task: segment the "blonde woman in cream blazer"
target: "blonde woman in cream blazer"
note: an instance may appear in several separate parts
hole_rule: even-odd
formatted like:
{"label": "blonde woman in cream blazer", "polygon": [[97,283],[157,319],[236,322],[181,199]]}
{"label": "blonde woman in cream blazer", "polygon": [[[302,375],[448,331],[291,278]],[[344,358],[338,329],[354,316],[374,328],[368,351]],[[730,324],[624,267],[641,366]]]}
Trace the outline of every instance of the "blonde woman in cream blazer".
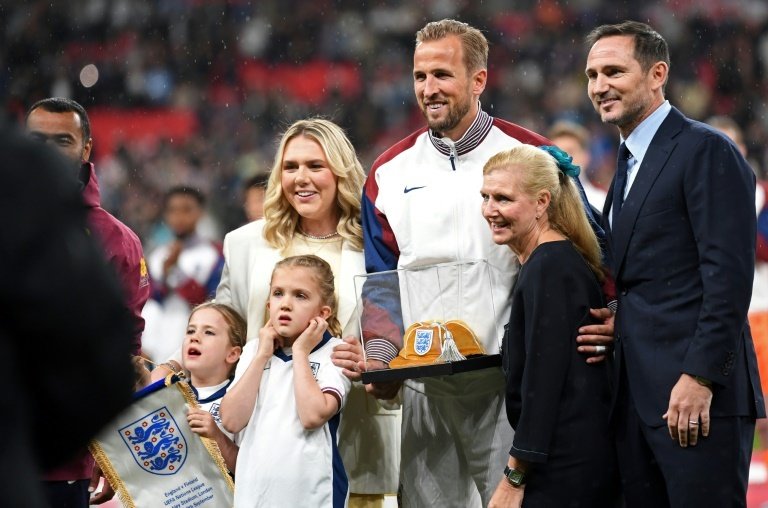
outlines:
{"label": "blonde woman in cream blazer", "polygon": [[[247,342],[237,368],[236,379],[248,367],[257,349],[259,329],[264,326],[271,274],[276,262],[291,255],[314,254],[326,260],[334,271],[338,309],[337,313],[341,335],[348,343],[338,346],[334,355],[361,360],[361,347],[349,344],[350,337],[359,342],[359,329],[355,311],[358,296],[355,289],[354,276],[365,272],[360,221],[360,203],[364,173],[353,148],[342,129],[327,120],[311,119],[295,122],[282,136],[265,195],[265,218],[248,224],[226,235],[224,242],[225,265],[215,301],[231,305],[247,319]],[[385,494],[396,494],[399,480],[400,442],[400,409],[386,409],[357,382],[349,394],[343,413],[339,438],[339,447],[350,483],[350,507],[383,506]],[[351,370],[355,362],[336,362],[338,366]]]}

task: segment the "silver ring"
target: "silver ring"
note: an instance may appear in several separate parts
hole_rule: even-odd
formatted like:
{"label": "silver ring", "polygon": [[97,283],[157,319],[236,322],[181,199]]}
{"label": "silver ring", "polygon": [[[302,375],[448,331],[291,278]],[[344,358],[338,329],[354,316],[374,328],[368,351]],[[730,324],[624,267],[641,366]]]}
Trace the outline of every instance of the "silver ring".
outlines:
{"label": "silver ring", "polygon": [[596,346],[595,347],[595,354],[601,354],[605,353],[607,348],[603,345],[598,345]]}
{"label": "silver ring", "polygon": [[689,419],[689,424],[692,425],[698,425],[699,423],[698,421],[690,420]]}

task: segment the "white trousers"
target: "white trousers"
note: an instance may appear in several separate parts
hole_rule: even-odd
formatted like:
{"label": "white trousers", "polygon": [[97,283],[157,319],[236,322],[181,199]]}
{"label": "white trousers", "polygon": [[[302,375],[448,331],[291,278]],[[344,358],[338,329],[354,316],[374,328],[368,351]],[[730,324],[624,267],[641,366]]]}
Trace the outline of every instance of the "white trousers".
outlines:
{"label": "white trousers", "polygon": [[504,401],[504,380],[500,368],[494,368],[450,376],[405,381],[403,392],[403,420],[401,462],[402,503],[405,508],[450,507],[462,508],[487,506],[507,463],[514,433],[507,420]]}

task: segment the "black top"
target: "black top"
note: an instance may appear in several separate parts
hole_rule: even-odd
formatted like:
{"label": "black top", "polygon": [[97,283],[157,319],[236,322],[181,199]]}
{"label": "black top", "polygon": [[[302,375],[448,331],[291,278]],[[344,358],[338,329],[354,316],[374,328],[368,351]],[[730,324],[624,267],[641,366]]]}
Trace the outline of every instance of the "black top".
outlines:
{"label": "black top", "polygon": [[564,458],[589,453],[608,436],[608,413],[610,401],[610,387],[607,363],[587,364],[585,356],[577,351],[576,337],[580,326],[594,322],[588,309],[605,307],[604,297],[598,280],[585,261],[568,240],[540,244],[521,268],[514,288],[511,314],[503,342],[503,364],[506,380],[506,406],[509,422],[516,431],[510,455],[534,463],[550,462],[557,457]]}

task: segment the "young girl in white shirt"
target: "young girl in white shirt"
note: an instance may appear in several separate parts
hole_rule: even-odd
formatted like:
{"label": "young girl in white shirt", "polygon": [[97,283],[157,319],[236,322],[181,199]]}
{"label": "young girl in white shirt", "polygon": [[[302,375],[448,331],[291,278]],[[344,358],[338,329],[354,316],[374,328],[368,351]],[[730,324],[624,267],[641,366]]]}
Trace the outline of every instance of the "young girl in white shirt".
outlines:
{"label": "young girl in white shirt", "polygon": [[231,432],[241,432],[242,438],[235,484],[235,507],[293,507],[297,506],[346,507],[348,495],[348,481],[337,448],[337,430],[343,405],[351,383],[331,361],[332,349],[342,341],[332,336],[340,333],[336,310],[332,270],[327,263],[315,255],[289,257],[277,263],[272,274],[268,304],[269,321],[259,332],[258,350],[243,375],[236,379],[222,402],[221,414],[224,427]]}
{"label": "young girl in white shirt", "polygon": [[189,373],[190,385],[198,400],[200,408],[189,408],[187,419],[192,431],[217,443],[227,466],[231,472],[235,471],[238,448],[233,439],[233,435],[221,426],[220,407],[221,401],[232,381],[232,375],[245,343],[246,324],[243,318],[229,306],[212,302],[208,302],[195,307],[190,314],[182,349],[184,367]]}

